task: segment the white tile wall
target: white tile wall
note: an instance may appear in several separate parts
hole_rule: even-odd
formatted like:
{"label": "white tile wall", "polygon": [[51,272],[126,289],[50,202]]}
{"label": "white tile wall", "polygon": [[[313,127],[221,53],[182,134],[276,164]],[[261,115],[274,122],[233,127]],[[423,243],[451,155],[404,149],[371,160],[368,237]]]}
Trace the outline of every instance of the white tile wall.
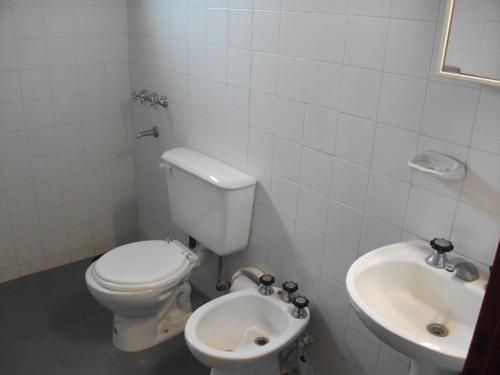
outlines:
{"label": "white tile wall", "polygon": [[126,2],[119,0],[65,1],[29,1],[13,0],[0,2],[0,282],[101,253],[116,245],[136,238],[137,228],[133,155],[130,120],[128,110],[129,80],[127,14]]}
{"label": "white tile wall", "polygon": [[[500,230],[500,137],[500,90],[444,79],[434,75],[443,2],[432,0],[289,0],[181,1],[172,2],[128,0],[132,89],[160,90],[172,99],[168,111],[133,105],[133,121],[136,131],[158,125],[161,129],[160,140],[147,139],[136,146],[139,231],[143,238],[186,237],[171,225],[163,175],[157,167],[160,154],[168,148],[185,145],[247,171],[258,179],[250,244],[246,250],[227,259],[227,274],[244,263],[260,265],[281,280],[295,278],[314,304],[310,330],[316,341],[311,353],[311,374],[340,374],[407,375],[408,359],[379,341],[361,323],[348,304],[344,282],[347,269],[357,257],[377,247],[417,236],[427,240],[440,235],[456,242],[456,251],[483,264],[491,263]],[[443,182],[410,171],[406,164],[413,152],[426,149],[445,152],[469,165],[465,181]],[[213,263],[193,276],[194,283],[212,296],[216,272]],[[16,152],[24,154],[23,140],[13,138],[8,144],[17,142]],[[14,178],[25,179],[21,169]],[[0,80],[17,80],[0,74]]]}

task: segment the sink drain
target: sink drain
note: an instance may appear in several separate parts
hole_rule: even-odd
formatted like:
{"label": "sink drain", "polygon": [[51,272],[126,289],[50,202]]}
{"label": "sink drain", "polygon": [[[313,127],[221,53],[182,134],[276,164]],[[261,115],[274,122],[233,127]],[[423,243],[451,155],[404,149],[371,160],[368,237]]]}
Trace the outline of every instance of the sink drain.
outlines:
{"label": "sink drain", "polygon": [[257,337],[254,341],[256,345],[261,346],[263,346],[269,343],[269,339],[265,337]]}
{"label": "sink drain", "polygon": [[435,336],[440,337],[444,337],[448,336],[449,332],[447,328],[444,325],[436,323],[430,323],[432,324],[428,324],[427,327],[428,332]]}

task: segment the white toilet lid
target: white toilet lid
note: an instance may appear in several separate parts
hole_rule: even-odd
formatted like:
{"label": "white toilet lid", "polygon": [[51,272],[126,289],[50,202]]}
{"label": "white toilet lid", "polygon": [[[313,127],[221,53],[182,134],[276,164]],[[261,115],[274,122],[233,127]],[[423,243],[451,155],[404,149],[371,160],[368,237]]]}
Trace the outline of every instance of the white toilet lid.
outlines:
{"label": "white toilet lid", "polygon": [[142,241],[124,245],[116,248],[103,255],[95,264],[95,274],[97,282],[108,289],[125,291],[146,289],[162,287],[180,281],[192,268],[190,263],[185,253],[187,249],[175,241],[170,242],[162,241]]}

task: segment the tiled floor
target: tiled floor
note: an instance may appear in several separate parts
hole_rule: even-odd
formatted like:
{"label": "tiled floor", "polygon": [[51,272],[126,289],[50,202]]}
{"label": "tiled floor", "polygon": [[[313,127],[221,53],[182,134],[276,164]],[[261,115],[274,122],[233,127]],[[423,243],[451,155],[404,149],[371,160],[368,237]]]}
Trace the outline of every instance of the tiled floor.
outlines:
{"label": "tiled floor", "polygon": [[[0,284],[0,375],[7,375],[185,375],[209,375],[209,369],[200,364],[189,352],[181,335],[153,348],[137,353],[124,353],[112,347],[111,340],[112,314],[102,308],[87,291],[84,279],[84,273],[90,261],[84,261],[33,275],[6,283]],[[192,297],[193,305],[198,306],[206,301],[206,297],[193,289]]]}

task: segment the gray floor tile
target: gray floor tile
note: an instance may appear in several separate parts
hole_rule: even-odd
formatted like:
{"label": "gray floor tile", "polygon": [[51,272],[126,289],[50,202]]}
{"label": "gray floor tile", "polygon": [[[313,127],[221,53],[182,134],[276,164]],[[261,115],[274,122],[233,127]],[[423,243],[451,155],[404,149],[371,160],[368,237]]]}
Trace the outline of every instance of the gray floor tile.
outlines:
{"label": "gray floor tile", "polygon": [[[0,284],[0,375],[181,375],[209,375],[209,369],[200,364],[191,354],[187,348],[182,334],[155,347],[138,353],[126,353],[118,350],[111,344],[112,315],[94,300],[87,290],[84,275],[91,260],[87,260],[33,275],[6,283]],[[207,297],[194,288],[192,294],[193,307],[197,307],[207,301]]]}

